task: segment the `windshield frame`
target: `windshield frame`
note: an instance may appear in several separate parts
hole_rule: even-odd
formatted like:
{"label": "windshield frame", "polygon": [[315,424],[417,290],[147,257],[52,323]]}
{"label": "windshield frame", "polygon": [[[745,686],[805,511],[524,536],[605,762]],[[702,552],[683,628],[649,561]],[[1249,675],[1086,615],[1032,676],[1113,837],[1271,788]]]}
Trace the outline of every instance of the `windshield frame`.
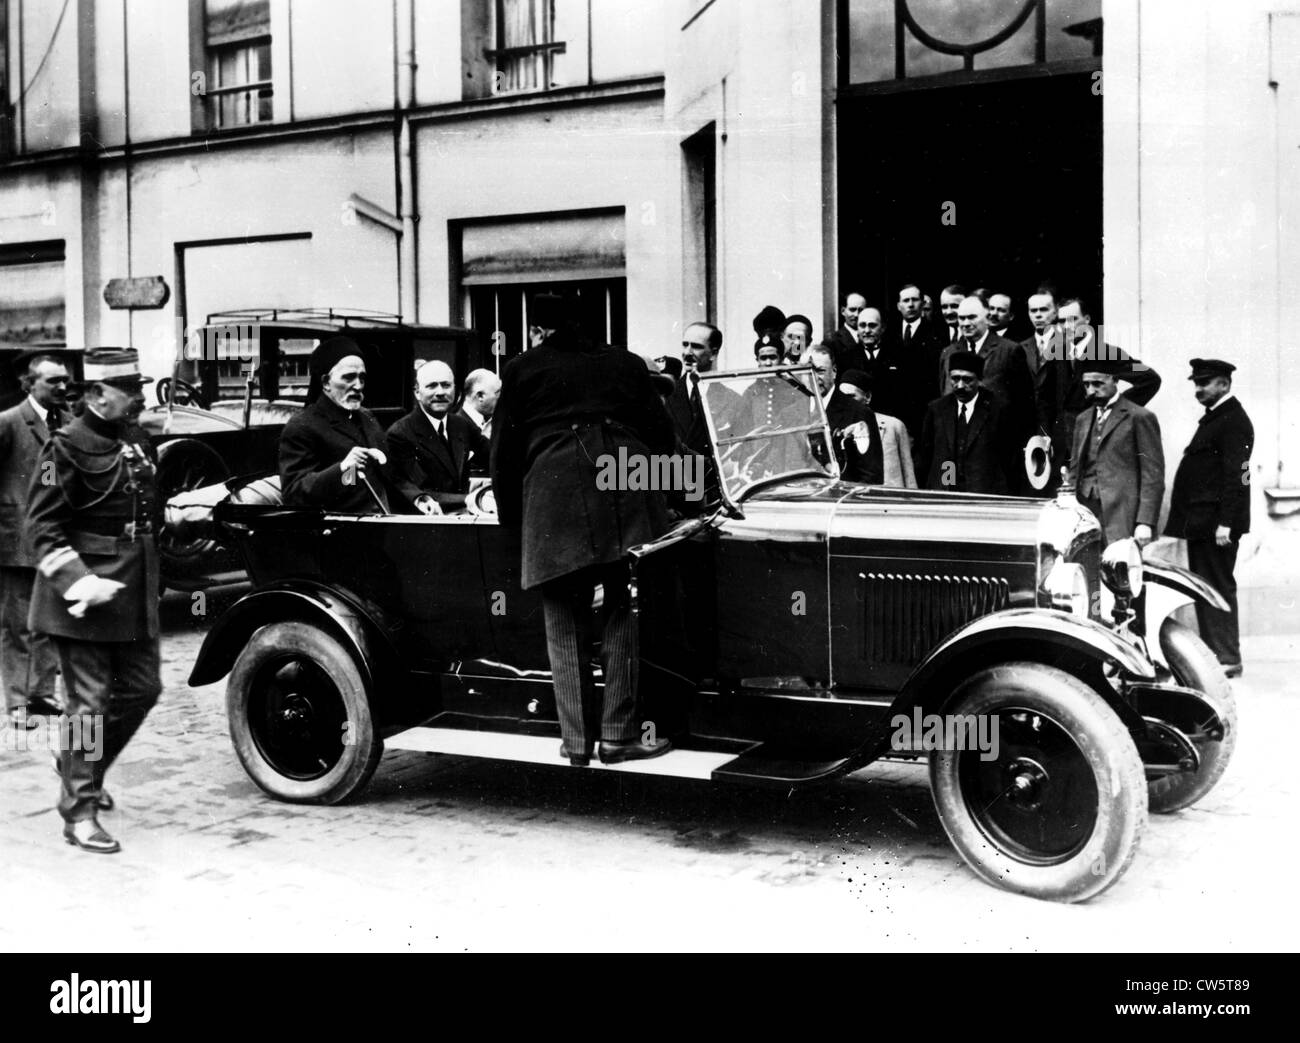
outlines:
{"label": "windshield frame", "polygon": [[[732,493],[724,476],[718,435],[713,414],[708,404],[708,395],[702,391],[702,408],[709,436],[711,451],[720,495],[729,512],[740,513],[740,505],[756,490],[796,478],[809,477],[839,479],[841,475],[835,454],[825,410],[824,396],[818,389],[811,396],[815,401],[820,427],[829,458],[826,469],[801,468],[764,476],[746,483]],[[809,388],[796,378],[800,375],[808,375],[812,388],[817,389],[815,369],[808,363],[713,371],[697,374],[700,383],[749,377],[760,379],[778,376],[800,386],[806,394]],[[723,439],[724,447],[747,441],[756,442],[779,432],[764,432],[760,435]],[[805,427],[783,429],[787,434],[800,431],[815,432],[818,425],[810,424]]]}

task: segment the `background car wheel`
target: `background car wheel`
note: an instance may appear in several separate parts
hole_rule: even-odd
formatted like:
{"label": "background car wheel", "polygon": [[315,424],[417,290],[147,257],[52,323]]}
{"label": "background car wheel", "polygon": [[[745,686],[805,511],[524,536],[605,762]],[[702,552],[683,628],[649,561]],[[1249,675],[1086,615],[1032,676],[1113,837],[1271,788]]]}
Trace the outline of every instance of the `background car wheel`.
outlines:
{"label": "background car wheel", "polygon": [[1161,647],[1178,684],[1199,690],[1215,709],[1225,729],[1222,741],[1197,745],[1201,764],[1196,772],[1165,776],[1148,782],[1149,808],[1154,813],[1169,813],[1191,806],[1212,789],[1225,771],[1235,746],[1237,726],[1234,697],[1221,665],[1211,650],[1192,629],[1168,617],[1162,625],[1160,636]]}
{"label": "background car wheel", "polygon": [[[176,494],[216,484],[228,478],[230,473],[219,453],[196,439],[186,438],[165,442],[159,447],[156,483],[159,497],[163,503]],[[229,557],[218,542],[208,538],[178,539],[164,527],[158,542],[163,587],[188,591],[205,586],[207,576],[220,568],[216,558]]]}
{"label": "background car wheel", "polygon": [[336,804],[348,799],[363,788],[373,774],[383,750],[360,671],[349,652],[331,635],[308,623],[293,621],[268,625],[256,631],[234,665],[227,687],[227,710],[231,737],[238,757],[251,778],[268,794],[286,802]]}
{"label": "background car wheel", "polygon": [[989,668],[973,676],[956,691],[944,710],[945,715],[990,716],[986,736],[996,739],[987,761],[978,749],[941,749],[931,752],[930,775],[935,802],[946,833],[962,857],[980,877],[996,886],[1046,900],[1079,901],[1100,893],[1121,876],[1133,858],[1148,818],[1144,770],[1133,740],[1118,716],[1092,688],[1057,668],[1031,663],[1015,663]]}
{"label": "background car wheel", "polygon": [[186,381],[169,377],[163,377],[157,382],[155,390],[158,405],[167,405],[170,398],[175,395],[175,405],[191,405],[200,408],[207,408],[208,404],[205,400],[202,393],[198,388]]}

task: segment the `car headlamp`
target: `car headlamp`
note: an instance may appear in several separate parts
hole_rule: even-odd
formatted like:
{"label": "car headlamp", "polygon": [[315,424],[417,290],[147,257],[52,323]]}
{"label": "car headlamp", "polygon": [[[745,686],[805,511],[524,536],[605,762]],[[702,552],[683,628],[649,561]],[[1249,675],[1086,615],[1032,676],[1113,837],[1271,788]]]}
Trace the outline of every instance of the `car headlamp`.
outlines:
{"label": "car headlamp", "polygon": [[1044,583],[1044,588],[1050,596],[1052,607],[1085,619],[1089,617],[1089,597],[1086,573],[1082,564],[1057,561],[1052,567]]}
{"label": "car headlamp", "polygon": [[1134,599],[1141,593],[1144,581],[1142,553],[1135,540],[1127,538],[1113,542],[1105,550],[1101,559],[1100,573],[1102,581],[1117,598]]}

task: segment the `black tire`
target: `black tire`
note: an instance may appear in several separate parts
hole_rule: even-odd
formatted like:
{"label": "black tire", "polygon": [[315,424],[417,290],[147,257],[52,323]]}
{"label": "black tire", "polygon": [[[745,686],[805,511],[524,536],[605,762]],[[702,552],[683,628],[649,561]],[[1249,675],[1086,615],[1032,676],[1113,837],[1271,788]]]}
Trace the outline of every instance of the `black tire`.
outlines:
{"label": "black tire", "polygon": [[1116,881],[1132,861],[1147,822],[1147,797],[1144,771],[1133,740],[1116,713],[1089,686],[1057,668],[1028,662],[1001,665],[978,672],[961,686],[945,707],[945,715],[990,715],[987,734],[997,736],[996,755],[985,761],[979,750],[938,749],[930,753],[930,778],[936,806],[946,833],[967,864],[988,883],[1033,897],[1061,901],[1081,901],[1100,893]]}
{"label": "black tire", "polygon": [[269,795],[290,803],[338,804],[364,789],[384,752],[361,673],[351,654],[335,637],[308,622],[292,621],[267,625],[256,631],[234,665],[227,686],[227,709],[230,732],[235,751],[249,776]]}
{"label": "black tire", "polygon": [[[164,504],[172,496],[219,483],[229,478],[229,470],[219,454],[209,446],[191,437],[164,442],[159,448],[156,482],[159,497]],[[215,571],[225,571],[232,567],[234,556],[215,540],[208,538],[177,540],[165,528],[158,541],[162,586],[187,592],[207,586],[207,578]]]}
{"label": "black tire", "polygon": [[1148,782],[1149,808],[1154,813],[1167,814],[1186,808],[1196,803],[1215,786],[1225,771],[1235,746],[1237,731],[1235,700],[1223,669],[1213,652],[1192,629],[1172,618],[1167,618],[1162,625],[1160,635],[1161,648],[1178,684],[1198,690],[1215,709],[1224,727],[1223,740],[1198,746],[1200,765],[1196,772],[1164,776]]}

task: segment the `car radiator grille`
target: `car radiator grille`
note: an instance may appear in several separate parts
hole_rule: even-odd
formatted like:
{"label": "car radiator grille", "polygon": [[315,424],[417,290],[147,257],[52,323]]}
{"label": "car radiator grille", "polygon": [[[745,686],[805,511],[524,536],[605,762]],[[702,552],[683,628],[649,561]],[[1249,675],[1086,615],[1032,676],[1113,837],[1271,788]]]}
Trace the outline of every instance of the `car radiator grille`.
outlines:
{"label": "car radiator grille", "polygon": [[957,628],[976,618],[1007,607],[1010,594],[1009,582],[1006,578],[965,576],[859,573],[859,584],[864,615],[862,656],[870,663],[912,664],[920,661],[940,641]]}

